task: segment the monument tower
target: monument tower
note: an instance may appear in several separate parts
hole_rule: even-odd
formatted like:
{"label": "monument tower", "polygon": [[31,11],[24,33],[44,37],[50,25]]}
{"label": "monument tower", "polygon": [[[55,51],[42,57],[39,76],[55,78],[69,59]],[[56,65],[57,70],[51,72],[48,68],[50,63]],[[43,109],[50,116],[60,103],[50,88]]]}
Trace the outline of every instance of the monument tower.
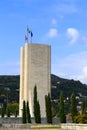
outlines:
{"label": "monument tower", "polygon": [[20,63],[20,97],[19,110],[19,114],[20,118],[22,115],[23,103],[24,99],[26,102],[29,101],[29,105],[31,117],[34,117],[33,112],[33,105],[34,89],[35,84],[37,87],[37,97],[39,101],[40,105],[41,115],[41,117],[45,117],[46,116],[45,107],[45,95],[47,95],[51,90],[51,72],[51,47],[49,45],[37,44],[26,43],[22,48],[21,46]]}

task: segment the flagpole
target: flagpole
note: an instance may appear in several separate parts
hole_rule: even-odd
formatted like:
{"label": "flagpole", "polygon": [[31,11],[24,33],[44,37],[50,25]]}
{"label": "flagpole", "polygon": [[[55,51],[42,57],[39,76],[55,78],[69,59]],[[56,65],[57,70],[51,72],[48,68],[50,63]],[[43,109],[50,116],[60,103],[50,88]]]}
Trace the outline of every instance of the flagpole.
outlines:
{"label": "flagpole", "polygon": [[32,40],[33,34],[31,30],[31,32],[31,42],[32,44]]}
{"label": "flagpole", "polygon": [[[28,36],[28,31],[27,32],[27,38]],[[27,28],[28,30],[28,25],[27,24]],[[28,43],[28,40],[27,41]]]}
{"label": "flagpole", "polygon": [[[28,33],[27,32],[27,37],[28,37]],[[27,43],[28,41],[28,40],[27,38]]]}
{"label": "flagpole", "polygon": [[33,35],[32,31],[28,28],[28,24],[27,27],[27,38],[30,33],[30,39],[31,41],[30,42],[32,43],[32,39]]}
{"label": "flagpole", "polygon": [[28,42],[28,38],[25,34],[25,42]]}
{"label": "flagpole", "polygon": [[31,44],[32,42],[32,35],[31,37]]}

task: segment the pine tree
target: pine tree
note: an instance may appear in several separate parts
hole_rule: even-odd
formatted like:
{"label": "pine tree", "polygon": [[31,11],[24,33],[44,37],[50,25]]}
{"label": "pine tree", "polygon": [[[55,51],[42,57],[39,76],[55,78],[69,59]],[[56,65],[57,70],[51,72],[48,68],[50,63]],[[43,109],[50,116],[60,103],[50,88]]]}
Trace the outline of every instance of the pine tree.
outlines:
{"label": "pine tree", "polygon": [[50,94],[49,94],[45,96],[45,103],[46,111],[47,123],[52,123],[52,112],[51,103]]}
{"label": "pine tree", "polygon": [[66,118],[64,110],[64,103],[63,92],[61,92],[60,95],[60,103],[59,112],[60,122],[62,123],[66,123]]}
{"label": "pine tree", "polygon": [[25,101],[23,101],[23,105],[22,116],[22,123],[25,124],[26,122],[26,105]]}
{"label": "pine tree", "polygon": [[27,122],[30,123],[31,123],[31,117],[30,113],[29,104],[27,100]]}
{"label": "pine tree", "polygon": [[71,110],[72,120],[74,123],[74,117],[78,115],[77,107],[76,102],[76,100],[74,92],[73,92],[71,96]]}
{"label": "pine tree", "polygon": [[37,99],[37,88],[35,84],[34,91],[34,114],[35,122],[37,123],[41,123],[41,121],[40,108],[39,101]]}

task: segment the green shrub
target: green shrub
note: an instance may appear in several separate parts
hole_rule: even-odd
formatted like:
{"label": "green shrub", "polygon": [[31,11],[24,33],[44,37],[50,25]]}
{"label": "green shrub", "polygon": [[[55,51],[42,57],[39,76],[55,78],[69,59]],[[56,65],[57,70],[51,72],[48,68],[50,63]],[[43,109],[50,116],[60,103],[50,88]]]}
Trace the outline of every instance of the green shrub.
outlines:
{"label": "green shrub", "polygon": [[74,119],[74,123],[87,123],[87,114],[80,114],[82,115],[75,116]]}

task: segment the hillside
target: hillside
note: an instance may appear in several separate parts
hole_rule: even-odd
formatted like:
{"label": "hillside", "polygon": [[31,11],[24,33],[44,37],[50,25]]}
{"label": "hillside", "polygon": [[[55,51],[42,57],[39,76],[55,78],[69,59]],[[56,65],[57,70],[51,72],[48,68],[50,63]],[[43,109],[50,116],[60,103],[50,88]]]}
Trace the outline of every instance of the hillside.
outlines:
{"label": "hillside", "polygon": [[65,98],[70,97],[70,96],[72,93],[73,91],[76,95],[77,96],[81,96],[79,97],[87,96],[87,85],[85,84],[83,84],[79,81],[64,79],[54,75],[51,75],[52,79],[51,80],[52,87],[51,88],[51,93],[52,99],[58,99],[59,97],[60,91],[63,91],[64,92],[64,96]]}
{"label": "hillside", "polygon": [[16,76],[0,76],[0,103],[6,102],[8,99],[8,102],[19,102],[19,76],[18,75]]}
{"label": "hillside", "polygon": [[[70,97],[71,93],[74,91],[77,96],[87,96],[87,85],[83,84],[79,81],[70,80],[61,78],[57,76],[52,74],[51,77],[51,85],[52,83],[51,92],[52,100],[58,99],[59,97],[60,91],[64,91],[64,96],[65,98]],[[8,98],[8,101],[11,102],[19,102],[19,77],[18,75],[16,76],[0,76],[0,102],[2,102]]]}

